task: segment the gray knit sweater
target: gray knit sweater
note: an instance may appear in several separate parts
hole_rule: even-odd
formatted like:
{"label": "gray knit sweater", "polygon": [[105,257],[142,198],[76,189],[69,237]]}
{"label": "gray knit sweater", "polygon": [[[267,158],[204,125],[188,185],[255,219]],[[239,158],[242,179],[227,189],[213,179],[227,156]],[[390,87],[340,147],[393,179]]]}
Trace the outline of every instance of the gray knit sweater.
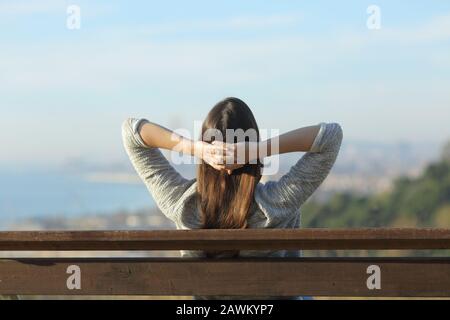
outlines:
{"label": "gray knit sweater", "polygon": [[[321,184],[327,176],[337,157],[343,136],[341,126],[336,123],[321,123],[319,131],[314,141],[310,152],[305,153],[289,171],[277,181],[272,181],[258,184],[254,196],[254,202],[248,220],[248,228],[296,228],[300,227],[301,206]],[[122,124],[122,132],[123,142],[127,153],[135,169],[152,195],[162,213],[176,224],[177,229],[194,229],[201,228],[200,212],[197,203],[197,184],[195,179],[191,180],[186,179],[177,172],[163,155],[159,149],[146,146],[139,134],[139,127],[146,119],[129,118]],[[279,257],[295,257],[301,255],[300,251],[254,251],[249,250],[240,252],[241,257],[264,256]],[[199,251],[181,251],[183,257],[200,257],[204,254]]]}
{"label": "gray knit sweater", "polygon": [[[298,228],[300,224],[300,207],[319,186],[328,174],[336,159],[342,140],[342,130],[338,123],[322,124],[310,152],[305,153],[301,159],[278,182],[270,181],[264,184],[260,182],[256,187],[254,204],[248,220],[248,228]],[[145,145],[138,131],[140,124],[148,120],[129,118],[122,124],[122,135],[125,148],[134,167],[152,195],[163,214],[176,224],[177,229],[196,229],[201,228],[200,215],[197,205],[197,184],[195,179],[191,180],[186,179],[177,172],[157,148],[150,148]],[[240,256],[255,256],[267,255],[284,256],[294,254],[286,252],[259,252],[241,251]],[[189,251],[183,251],[182,256],[201,256],[201,252]]]}

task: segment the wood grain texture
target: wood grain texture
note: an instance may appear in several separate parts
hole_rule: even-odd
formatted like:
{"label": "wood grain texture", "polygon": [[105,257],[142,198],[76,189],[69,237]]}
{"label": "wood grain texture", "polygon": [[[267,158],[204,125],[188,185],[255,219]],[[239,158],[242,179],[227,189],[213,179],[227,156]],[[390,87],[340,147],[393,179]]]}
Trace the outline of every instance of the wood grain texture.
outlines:
{"label": "wood grain texture", "polygon": [[[212,260],[171,258],[121,259],[73,259],[12,259],[0,259],[0,294],[77,295],[253,295],[284,296],[301,295],[324,296],[353,296],[368,297],[373,296],[396,297],[450,297],[450,258],[344,258],[238,259],[233,260],[225,259]],[[66,283],[68,277],[67,268],[72,265],[80,266],[81,290],[68,290]],[[381,290],[369,290],[366,283],[369,276],[366,269],[373,264],[380,267]]]}
{"label": "wood grain texture", "polygon": [[0,232],[0,250],[16,251],[25,250],[159,250],[280,250],[284,249],[293,250],[299,249],[322,250],[361,249],[450,249],[450,229],[378,228],[368,228],[364,229],[259,229],[237,230],[164,230],[140,231],[8,231]]}

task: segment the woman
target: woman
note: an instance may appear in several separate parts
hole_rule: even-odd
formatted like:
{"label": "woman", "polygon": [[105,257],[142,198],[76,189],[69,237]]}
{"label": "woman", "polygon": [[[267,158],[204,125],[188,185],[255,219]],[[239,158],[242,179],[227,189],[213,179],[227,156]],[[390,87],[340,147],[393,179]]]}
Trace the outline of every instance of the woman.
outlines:
{"label": "woman", "polygon": [[[321,123],[317,125],[300,128],[265,141],[260,141],[258,125],[250,109],[242,100],[235,98],[226,98],[215,105],[203,123],[201,140],[195,142],[147,120],[130,118],[123,123],[122,129],[123,141],[129,157],[139,175],[153,196],[160,210],[175,223],[178,229],[198,229],[291,228],[300,228],[300,207],[321,184],[334,164],[339,151],[343,135],[340,125],[336,123]],[[271,181],[264,184],[260,182],[263,158],[291,152],[307,152],[278,182]],[[202,160],[198,166],[197,179],[189,180],[182,177],[168,162],[159,149],[180,151],[198,158]],[[300,251],[254,251],[247,250],[238,252],[216,252],[182,251],[182,256],[209,257],[235,256],[248,257],[252,256],[295,257],[300,256]],[[227,136],[230,130],[238,130],[255,134],[235,136],[233,141],[219,139]]]}

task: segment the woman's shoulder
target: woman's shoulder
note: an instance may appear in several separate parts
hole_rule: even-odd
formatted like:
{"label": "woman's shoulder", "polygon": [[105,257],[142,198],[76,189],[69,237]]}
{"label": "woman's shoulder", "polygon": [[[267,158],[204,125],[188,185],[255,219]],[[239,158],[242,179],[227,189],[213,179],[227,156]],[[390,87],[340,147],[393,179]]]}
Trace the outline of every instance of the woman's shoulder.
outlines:
{"label": "woman's shoulder", "polygon": [[275,191],[276,181],[258,182],[254,195],[255,203],[259,209],[266,217],[269,221],[269,225],[270,224],[278,223],[284,221],[288,218],[292,218],[298,211],[297,207],[289,205],[289,204],[286,200],[286,196],[278,191],[279,190]]}
{"label": "woman's shoulder", "polygon": [[197,180],[195,179],[189,179],[191,180],[187,180],[185,187],[182,193],[178,194],[178,201],[180,204],[180,210],[185,211],[192,211],[194,205],[198,196],[197,185]]}
{"label": "woman's shoulder", "polygon": [[175,209],[177,213],[177,221],[176,219],[177,226],[186,229],[197,229],[202,227],[202,221],[198,207],[198,202],[197,179],[192,179],[188,181],[189,185],[182,194],[180,194],[179,202],[179,206]]}
{"label": "woman's shoulder", "polygon": [[179,196],[184,197],[189,197],[197,194],[197,179],[193,178],[195,179],[188,179],[186,183],[186,187],[184,192]]}

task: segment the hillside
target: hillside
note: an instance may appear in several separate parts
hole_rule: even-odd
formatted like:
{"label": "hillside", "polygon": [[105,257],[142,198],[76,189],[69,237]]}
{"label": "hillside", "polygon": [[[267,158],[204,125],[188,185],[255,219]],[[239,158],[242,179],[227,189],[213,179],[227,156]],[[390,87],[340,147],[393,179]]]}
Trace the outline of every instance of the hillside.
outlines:
{"label": "hillside", "polygon": [[303,207],[303,227],[328,227],[332,228],[349,227],[450,227],[450,160],[449,143],[442,152],[441,160],[428,165],[420,176],[415,178],[399,177],[394,182],[392,190],[374,195],[362,196],[345,192],[336,194],[326,203],[322,204],[312,201],[307,202]]}

